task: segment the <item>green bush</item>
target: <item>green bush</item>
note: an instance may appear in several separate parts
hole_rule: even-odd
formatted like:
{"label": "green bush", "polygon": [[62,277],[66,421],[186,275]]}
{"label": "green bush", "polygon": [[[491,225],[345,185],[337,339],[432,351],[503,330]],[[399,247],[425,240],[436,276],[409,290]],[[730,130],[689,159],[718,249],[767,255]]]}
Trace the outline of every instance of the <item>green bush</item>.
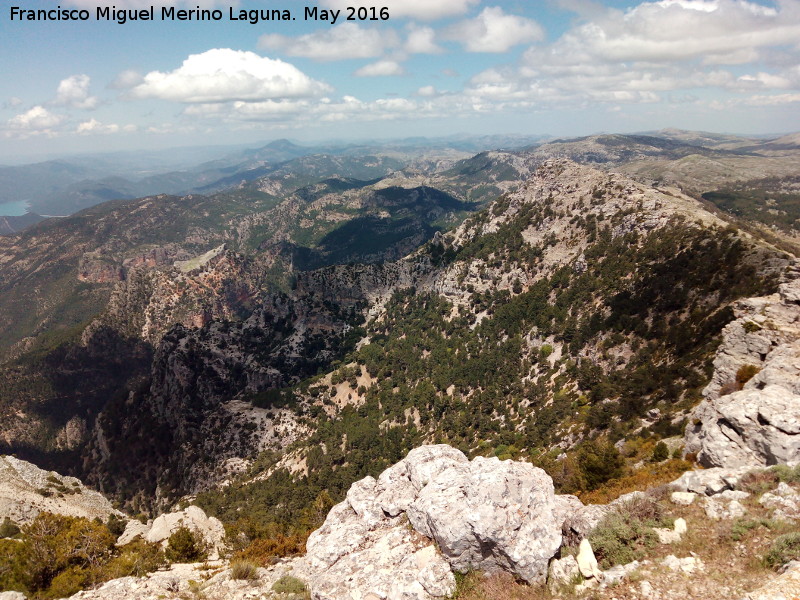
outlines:
{"label": "green bush", "polygon": [[776,537],[770,548],[764,558],[766,565],[773,568],[779,567],[793,560],[800,560],[800,532],[793,532]]}
{"label": "green bush", "polygon": [[186,527],[180,527],[169,537],[166,552],[167,559],[171,562],[179,562],[183,563],[192,562],[198,562],[207,559],[207,549],[205,543],[200,534]]}
{"label": "green bush", "polygon": [[620,453],[614,445],[606,441],[594,441],[590,440],[582,444],[577,453],[577,461],[585,482],[586,490],[594,490],[607,481],[621,477],[624,473],[624,460]]}
{"label": "green bush", "polygon": [[257,580],[258,578],[257,566],[252,562],[239,560],[231,563],[230,568],[230,578],[236,580],[246,580],[250,581]]}
{"label": "green bush", "polygon": [[777,465],[770,468],[769,471],[777,476],[780,481],[786,483],[800,483],[800,464],[794,467],[790,467],[786,465]]}
{"label": "green bush", "polygon": [[11,538],[15,536],[20,533],[20,529],[10,518],[6,517],[0,525],[0,538]]}
{"label": "green bush", "polygon": [[667,446],[663,441],[659,441],[654,448],[651,459],[651,462],[661,462],[669,458],[669,450]]}
{"label": "green bush", "polygon": [[292,594],[301,594],[307,591],[307,585],[300,579],[290,575],[284,575],[275,582],[272,587],[272,590],[277,593]]}
{"label": "green bush", "polygon": [[650,498],[639,497],[619,505],[614,512],[609,513],[597,526],[588,538],[602,569],[607,569],[616,564],[626,564],[644,557],[647,549],[653,547],[658,539],[652,527],[665,524],[660,506]]}

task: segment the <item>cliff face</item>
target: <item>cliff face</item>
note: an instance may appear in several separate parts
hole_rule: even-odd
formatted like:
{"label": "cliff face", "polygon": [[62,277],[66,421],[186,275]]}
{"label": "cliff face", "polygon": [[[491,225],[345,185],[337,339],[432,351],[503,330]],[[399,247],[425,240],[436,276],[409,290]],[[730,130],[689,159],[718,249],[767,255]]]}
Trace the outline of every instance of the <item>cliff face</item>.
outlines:
{"label": "cliff face", "polygon": [[795,268],[789,274],[777,293],[770,296],[746,299],[737,303],[734,308],[737,319],[726,326],[722,334],[722,342],[714,360],[714,373],[711,381],[703,392],[705,398],[693,412],[693,423],[686,431],[686,450],[696,453],[702,465],[727,467],[770,465],[800,460],[800,328],[800,272]]}

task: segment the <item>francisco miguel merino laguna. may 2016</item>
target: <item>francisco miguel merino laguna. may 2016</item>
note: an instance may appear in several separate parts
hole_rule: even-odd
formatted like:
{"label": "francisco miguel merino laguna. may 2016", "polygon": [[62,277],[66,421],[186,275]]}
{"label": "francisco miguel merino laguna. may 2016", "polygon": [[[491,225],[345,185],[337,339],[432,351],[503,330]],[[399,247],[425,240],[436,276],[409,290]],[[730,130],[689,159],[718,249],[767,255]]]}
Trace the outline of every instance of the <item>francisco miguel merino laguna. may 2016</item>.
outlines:
{"label": "francisco miguel merino laguna. may 2016", "polygon": [[[10,12],[10,21],[89,21],[92,13],[85,9],[65,9],[60,6],[50,9],[28,9],[12,6]],[[139,9],[118,9],[114,6],[100,6],[95,9],[95,19],[99,21],[112,21],[122,24],[132,21],[154,21],[156,14],[154,7]],[[289,9],[235,9],[229,6],[228,21],[242,21],[254,24],[264,21],[284,21],[295,20]],[[173,7],[161,7],[160,15],[161,21],[221,21],[225,13],[218,9],[202,9],[198,6],[194,9],[177,9]],[[352,21],[369,21],[389,20],[388,8],[363,7],[353,8],[348,6],[344,19]],[[328,10],[315,7],[304,7],[303,20],[325,21],[335,25],[342,12],[341,10]]]}

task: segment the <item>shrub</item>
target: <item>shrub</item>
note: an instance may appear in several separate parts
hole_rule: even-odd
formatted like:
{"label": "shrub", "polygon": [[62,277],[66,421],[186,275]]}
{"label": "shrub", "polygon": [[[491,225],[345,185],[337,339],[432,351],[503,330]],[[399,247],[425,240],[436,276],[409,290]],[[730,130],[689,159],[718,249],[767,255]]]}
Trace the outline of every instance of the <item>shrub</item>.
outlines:
{"label": "shrub", "polygon": [[0,538],[11,538],[15,536],[20,533],[20,529],[10,518],[6,517],[0,525]]}
{"label": "shrub", "polygon": [[203,560],[207,557],[207,549],[205,543],[200,534],[186,527],[179,527],[169,538],[166,550],[166,557],[171,562],[197,562]]}
{"label": "shrub", "polygon": [[773,542],[770,548],[764,558],[766,565],[773,568],[779,567],[793,560],[800,560],[800,532],[792,532],[777,537]]}
{"label": "shrub", "polygon": [[769,471],[777,477],[779,481],[787,483],[800,483],[800,464],[794,467],[790,467],[786,465],[777,465],[770,468]]}
{"label": "shrub", "polygon": [[233,559],[248,561],[264,567],[273,564],[275,558],[293,555],[301,554],[305,552],[305,536],[296,535],[286,536],[282,534],[278,534],[272,537],[254,540],[250,545],[243,550],[234,554]]}
{"label": "shrub", "polygon": [[238,560],[232,562],[230,566],[230,577],[235,580],[246,580],[250,581],[257,580],[258,578],[257,566],[253,563],[248,561]]}
{"label": "shrub", "polygon": [[586,489],[590,491],[595,489],[609,480],[621,477],[624,473],[624,460],[620,453],[614,445],[606,441],[596,442],[590,440],[582,444],[578,451],[577,458],[578,464],[586,484]]}
{"label": "shrub", "polygon": [[735,380],[736,381],[737,389],[741,390],[748,381],[759,372],[760,369],[757,366],[749,364],[745,364],[738,369]]}
{"label": "shrub", "polygon": [[651,462],[661,462],[669,458],[669,450],[667,446],[663,441],[659,441],[656,445],[653,451],[651,458]]}
{"label": "shrub", "polygon": [[652,527],[663,524],[660,506],[650,498],[640,497],[622,504],[604,518],[590,535],[589,539],[601,568],[607,569],[616,564],[625,564],[643,558],[647,549],[655,545],[658,539]]}
{"label": "shrub", "polygon": [[111,579],[129,576],[141,577],[166,565],[167,561],[164,552],[159,544],[148,543],[141,539],[137,539],[121,548],[119,555],[114,557],[103,570],[103,579]]}
{"label": "shrub", "polygon": [[119,517],[113,513],[109,515],[106,525],[110,532],[117,537],[121,535],[124,531],[128,522],[124,519]]}
{"label": "shrub", "polygon": [[736,487],[740,490],[745,491],[751,494],[758,496],[776,487],[779,481],[779,477],[777,473],[771,470],[760,470],[750,471],[741,477]]}
{"label": "shrub", "polygon": [[289,575],[284,575],[275,582],[272,587],[272,590],[277,593],[294,594],[301,594],[307,591],[307,585],[299,578]]}

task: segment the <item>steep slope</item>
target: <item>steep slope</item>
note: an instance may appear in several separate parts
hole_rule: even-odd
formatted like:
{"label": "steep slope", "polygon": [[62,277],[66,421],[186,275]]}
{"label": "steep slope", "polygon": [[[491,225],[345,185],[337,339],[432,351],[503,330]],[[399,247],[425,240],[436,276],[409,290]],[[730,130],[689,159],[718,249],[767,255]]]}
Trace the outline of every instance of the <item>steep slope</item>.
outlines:
{"label": "steep slope", "polygon": [[[385,265],[335,266],[299,276],[294,294],[332,303],[339,299],[366,302],[365,339],[344,360],[344,366],[271,395],[294,412],[309,437],[296,441],[285,455],[263,455],[249,475],[264,481],[201,497],[206,506],[232,518],[227,506],[258,508],[260,518],[287,518],[287,508],[275,505],[290,484],[298,506],[313,500],[322,488],[341,496],[349,482],[381,469],[419,443],[443,441],[471,455],[493,452],[500,456],[527,456],[547,466],[557,454],[599,434],[632,445],[681,433],[689,410],[696,404],[711,373],[711,362],[722,327],[732,319],[731,302],[773,288],[792,258],[727,225],[690,198],[654,190],[619,175],[605,173],[565,161],[549,161],[517,192],[505,195],[452,232],[437,238],[404,260]],[[583,489],[594,484],[567,463],[555,480],[562,490]]]}

